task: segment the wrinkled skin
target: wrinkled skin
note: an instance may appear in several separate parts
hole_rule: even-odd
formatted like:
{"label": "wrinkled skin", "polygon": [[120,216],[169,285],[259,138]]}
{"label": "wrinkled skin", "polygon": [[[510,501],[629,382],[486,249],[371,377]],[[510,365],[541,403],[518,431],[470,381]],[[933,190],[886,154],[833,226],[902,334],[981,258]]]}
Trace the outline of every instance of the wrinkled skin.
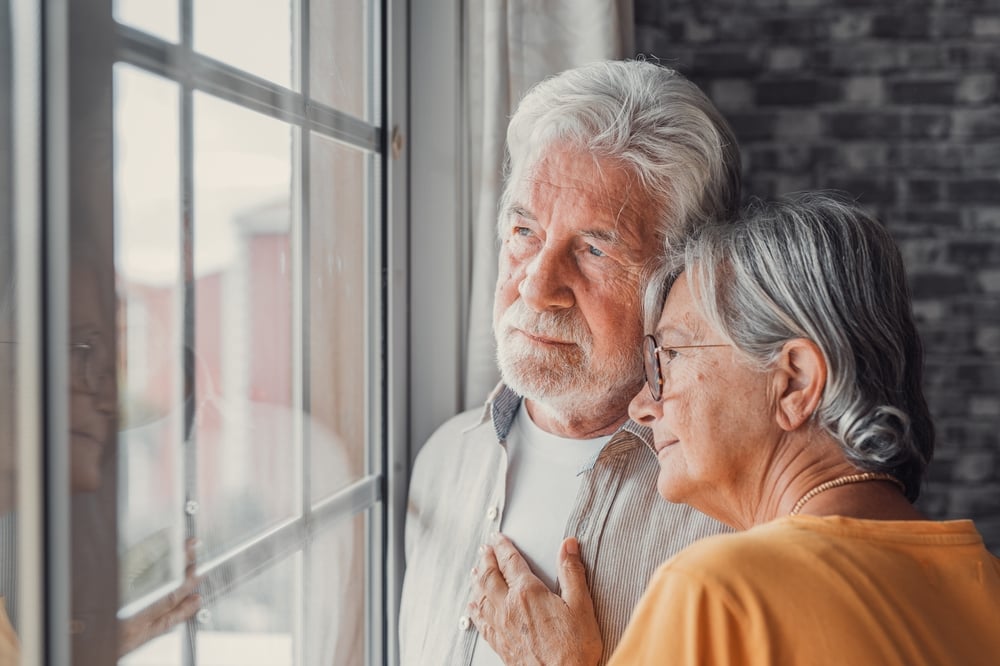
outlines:
{"label": "wrinkled skin", "polygon": [[506,664],[521,666],[593,666],[599,663],[603,645],[587,583],[585,570],[578,551],[579,545],[573,537],[565,540],[560,548],[558,573],[561,595],[553,594],[531,571],[527,563],[509,539],[498,534],[492,544],[483,546],[480,562],[473,570],[473,601],[469,605],[470,616],[481,635]]}

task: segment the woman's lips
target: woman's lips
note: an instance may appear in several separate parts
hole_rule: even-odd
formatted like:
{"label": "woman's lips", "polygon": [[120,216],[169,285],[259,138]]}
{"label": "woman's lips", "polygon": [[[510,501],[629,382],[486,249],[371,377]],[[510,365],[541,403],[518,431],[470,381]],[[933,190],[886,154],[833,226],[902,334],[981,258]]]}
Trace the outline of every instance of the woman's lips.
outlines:
{"label": "woman's lips", "polygon": [[654,449],[658,456],[670,447],[676,444],[680,440],[671,440],[673,441],[659,442],[654,442]]}

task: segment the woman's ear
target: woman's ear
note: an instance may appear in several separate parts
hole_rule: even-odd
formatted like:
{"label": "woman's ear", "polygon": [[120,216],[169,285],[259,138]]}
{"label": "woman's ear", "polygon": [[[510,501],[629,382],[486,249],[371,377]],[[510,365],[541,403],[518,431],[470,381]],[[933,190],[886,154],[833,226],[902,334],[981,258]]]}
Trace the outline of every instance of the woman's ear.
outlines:
{"label": "woman's ear", "polygon": [[776,417],[778,425],[786,431],[792,431],[802,426],[812,415],[819,405],[826,385],[827,373],[826,359],[817,345],[810,340],[803,338],[796,338],[786,342],[782,348],[774,370],[773,378],[775,394],[778,398],[776,406]]}

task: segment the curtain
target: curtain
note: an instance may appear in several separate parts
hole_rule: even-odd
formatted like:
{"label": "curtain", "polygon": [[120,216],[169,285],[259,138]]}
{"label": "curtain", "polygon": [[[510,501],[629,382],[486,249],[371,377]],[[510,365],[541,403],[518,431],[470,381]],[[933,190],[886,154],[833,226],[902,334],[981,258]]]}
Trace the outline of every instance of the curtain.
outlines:
{"label": "curtain", "polygon": [[498,380],[492,330],[492,307],[497,267],[497,206],[502,184],[502,170],[507,122],[522,95],[537,82],[560,71],[592,61],[628,57],[633,54],[634,15],[632,0],[465,0],[465,34],[464,110],[467,153],[463,158],[468,176],[466,183],[467,199],[462,205],[469,225],[467,238],[469,259],[466,319],[464,400],[466,409],[479,406]]}

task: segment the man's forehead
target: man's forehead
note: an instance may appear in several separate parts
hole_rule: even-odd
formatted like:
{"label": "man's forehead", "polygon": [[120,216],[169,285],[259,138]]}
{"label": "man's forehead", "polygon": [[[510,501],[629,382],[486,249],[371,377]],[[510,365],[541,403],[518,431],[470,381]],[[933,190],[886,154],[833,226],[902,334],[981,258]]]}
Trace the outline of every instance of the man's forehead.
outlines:
{"label": "man's forehead", "polygon": [[[645,218],[651,207],[632,176],[623,167],[603,168],[587,168],[580,164],[567,170],[555,170],[541,165],[526,171],[517,178],[511,191],[511,205],[531,219],[542,213],[538,208],[559,197],[571,196],[577,204],[590,210],[594,216],[594,220],[616,227],[623,222],[637,226],[646,224]],[[583,155],[580,160],[592,163],[593,158]]]}

